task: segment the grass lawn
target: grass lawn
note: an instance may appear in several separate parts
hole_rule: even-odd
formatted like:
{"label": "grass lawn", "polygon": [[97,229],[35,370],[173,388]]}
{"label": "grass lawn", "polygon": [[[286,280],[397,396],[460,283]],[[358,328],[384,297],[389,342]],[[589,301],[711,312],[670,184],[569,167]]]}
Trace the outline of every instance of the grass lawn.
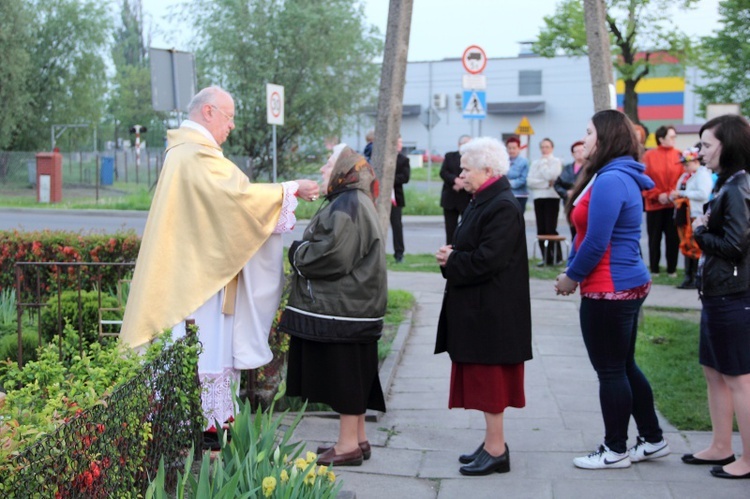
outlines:
{"label": "grass lawn", "polygon": [[644,308],[645,319],[639,331],[639,336],[636,347],[636,357],[638,364],[651,383],[657,407],[670,423],[681,430],[691,430],[706,431],[712,429],[707,406],[706,386],[701,366],[698,364],[699,311],[668,310]]}

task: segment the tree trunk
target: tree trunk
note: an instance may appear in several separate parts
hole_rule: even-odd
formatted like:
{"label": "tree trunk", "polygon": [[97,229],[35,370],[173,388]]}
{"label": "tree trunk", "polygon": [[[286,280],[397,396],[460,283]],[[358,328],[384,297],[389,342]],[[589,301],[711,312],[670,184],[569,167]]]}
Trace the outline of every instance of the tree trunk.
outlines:
{"label": "tree trunk", "polygon": [[382,66],[374,141],[371,162],[381,183],[381,189],[377,204],[384,241],[387,237],[391,205],[391,194],[393,187],[397,153],[396,148],[402,117],[403,99],[413,0],[390,0],[384,55]]}
{"label": "tree trunk", "polygon": [[588,52],[595,112],[612,108],[610,91],[614,92],[614,81],[609,37],[606,27],[606,6],[603,0],[584,0],[584,14],[587,36]]}
{"label": "tree trunk", "polygon": [[630,79],[632,80],[625,80],[625,88],[623,108],[624,113],[630,118],[633,123],[640,123],[638,112],[638,95],[635,89],[637,81]]}

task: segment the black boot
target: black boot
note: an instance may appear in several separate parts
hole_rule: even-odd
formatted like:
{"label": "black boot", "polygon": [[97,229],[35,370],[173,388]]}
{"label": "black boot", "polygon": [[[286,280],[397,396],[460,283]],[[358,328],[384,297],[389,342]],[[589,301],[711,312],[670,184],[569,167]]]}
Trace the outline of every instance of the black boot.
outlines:
{"label": "black boot", "polygon": [[685,278],[683,282],[677,287],[680,289],[696,289],[695,282],[695,276],[697,272],[698,260],[693,258],[685,257]]}
{"label": "black boot", "polygon": [[484,442],[482,442],[478,448],[471,454],[463,454],[459,456],[459,462],[463,464],[468,464],[474,461],[479,455],[484,448]]}
{"label": "black boot", "polygon": [[506,443],[504,455],[493,457],[483,449],[481,451],[475,460],[466,466],[462,466],[459,470],[462,475],[473,476],[487,475],[495,472],[500,473],[506,473],[510,471],[510,463],[509,450]]}

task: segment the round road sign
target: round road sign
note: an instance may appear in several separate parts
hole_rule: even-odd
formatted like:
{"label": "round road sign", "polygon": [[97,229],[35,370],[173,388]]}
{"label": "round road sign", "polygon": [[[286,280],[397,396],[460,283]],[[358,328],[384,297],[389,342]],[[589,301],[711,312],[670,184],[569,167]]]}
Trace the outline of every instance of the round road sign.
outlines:
{"label": "round road sign", "polygon": [[278,118],[280,115],[282,106],[280,94],[275,91],[271,94],[270,103],[270,107],[273,117]]}
{"label": "round road sign", "polygon": [[464,52],[462,58],[462,63],[466,71],[472,74],[479,74],[485,69],[487,62],[486,54],[482,48],[476,45],[470,45]]}

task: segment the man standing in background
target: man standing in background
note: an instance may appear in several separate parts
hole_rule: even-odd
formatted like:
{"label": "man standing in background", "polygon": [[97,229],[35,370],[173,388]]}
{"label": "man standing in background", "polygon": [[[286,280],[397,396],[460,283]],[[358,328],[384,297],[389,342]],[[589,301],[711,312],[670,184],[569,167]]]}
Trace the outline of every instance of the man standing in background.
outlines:
{"label": "man standing in background", "polygon": [[468,205],[472,195],[465,191],[463,181],[459,176],[461,172],[461,155],[460,150],[462,146],[471,140],[470,135],[462,135],[458,141],[458,150],[446,153],[445,157],[440,170],[440,175],[444,182],[442,190],[440,204],[443,209],[445,223],[446,239],[446,245],[452,245],[453,235],[457,226],[459,217]]}
{"label": "man standing in background", "polygon": [[512,192],[521,206],[521,211],[525,213],[525,210],[529,195],[527,185],[527,178],[529,170],[529,165],[528,160],[520,155],[521,148],[520,141],[517,137],[511,137],[506,140],[506,147],[510,161],[510,167],[507,176],[511,186]]}
{"label": "man standing in background", "polygon": [[392,194],[392,206],[390,216],[390,221],[393,237],[394,258],[397,263],[402,263],[405,248],[403,235],[402,214],[402,210],[405,205],[405,199],[403,189],[403,184],[409,183],[410,175],[410,162],[408,158],[402,154],[403,144],[400,134],[397,143],[397,151],[396,166],[394,180],[394,188]]}

